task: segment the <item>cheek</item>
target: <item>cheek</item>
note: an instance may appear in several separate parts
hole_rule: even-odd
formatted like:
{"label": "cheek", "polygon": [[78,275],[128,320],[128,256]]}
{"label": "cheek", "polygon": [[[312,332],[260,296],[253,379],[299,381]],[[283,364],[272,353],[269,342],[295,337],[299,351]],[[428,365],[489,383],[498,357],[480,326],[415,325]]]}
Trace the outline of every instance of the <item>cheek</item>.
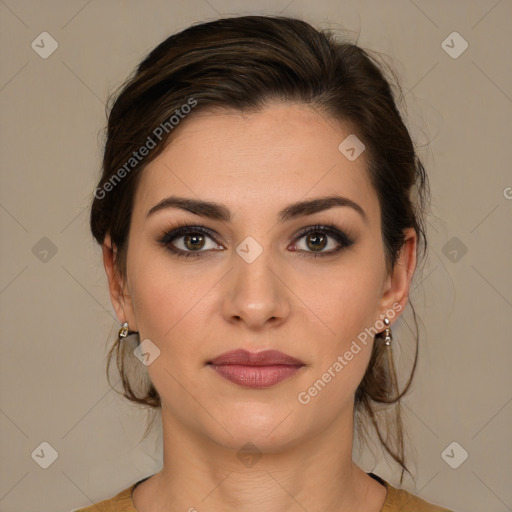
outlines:
{"label": "cheek", "polygon": [[[382,273],[377,265],[364,265],[364,259],[360,258],[353,266],[347,266],[333,273],[328,285],[324,291],[319,289],[308,297],[308,304],[321,320],[321,332],[328,334],[316,335],[318,350],[315,358],[314,379],[319,379],[318,387],[330,388],[328,392],[322,392],[324,400],[338,403],[355,391],[364,375],[370,359],[373,341],[375,323],[378,318],[379,294],[382,281]],[[312,326],[308,336],[314,336],[319,322],[314,322],[307,322]]]}
{"label": "cheek", "polygon": [[182,277],[178,278],[156,265],[151,265],[151,268],[142,272],[134,279],[132,289],[134,298],[133,305],[136,312],[141,342],[147,338],[157,346],[160,352],[158,357],[147,368],[150,379],[158,391],[163,402],[178,415],[177,409],[187,410],[187,394],[183,389],[192,389],[192,384],[197,378],[197,372],[202,366],[203,361],[201,343],[204,338],[200,331],[205,314],[201,300],[204,292],[200,287],[191,285],[191,281]]}
{"label": "cheek", "polygon": [[133,267],[138,269],[132,273],[130,290],[141,340],[150,339],[160,350],[171,363],[184,359],[191,359],[191,354],[197,354],[197,340],[201,340],[200,329],[207,314],[204,310],[207,303],[203,295],[216,284],[203,272],[176,271],[165,255],[144,259],[142,251],[133,255]]}
{"label": "cheek", "polygon": [[322,330],[327,332],[332,346],[337,350],[341,350],[368,328],[373,327],[378,317],[379,300],[382,281],[382,275],[376,266],[371,266],[362,265],[360,261],[358,265],[344,267],[331,273],[323,288],[319,287],[315,292],[308,295],[308,303],[327,328]]}
{"label": "cheek", "polygon": [[[318,350],[315,355],[312,370],[307,381],[301,390],[302,394],[297,397],[299,403],[307,405],[310,414],[327,419],[334,419],[340,408],[351,407],[354,399],[354,394],[366,371],[371,355],[374,334],[370,329],[375,323],[376,306],[375,293],[366,293],[355,278],[353,285],[347,278],[346,285],[330,295],[331,301],[326,301],[326,297],[319,298],[323,304],[329,304],[323,315],[324,323],[329,326],[330,331],[329,336],[316,336]],[[367,288],[367,292],[371,292],[372,288]]]}

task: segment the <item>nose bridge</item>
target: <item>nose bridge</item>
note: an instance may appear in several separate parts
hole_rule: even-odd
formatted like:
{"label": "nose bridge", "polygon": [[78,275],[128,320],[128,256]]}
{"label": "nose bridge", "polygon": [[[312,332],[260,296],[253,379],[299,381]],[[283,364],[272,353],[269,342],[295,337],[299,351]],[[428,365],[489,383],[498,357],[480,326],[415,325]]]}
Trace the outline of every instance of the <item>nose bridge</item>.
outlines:
{"label": "nose bridge", "polygon": [[263,247],[254,237],[248,237],[239,244],[233,254],[233,272],[230,272],[230,289],[225,302],[225,313],[230,321],[234,318],[241,320],[253,327],[262,327],[270,320],[274,322],[285,317],[288,313],[289,303],[286,291],[277,269],[278,265],[270,247]]}

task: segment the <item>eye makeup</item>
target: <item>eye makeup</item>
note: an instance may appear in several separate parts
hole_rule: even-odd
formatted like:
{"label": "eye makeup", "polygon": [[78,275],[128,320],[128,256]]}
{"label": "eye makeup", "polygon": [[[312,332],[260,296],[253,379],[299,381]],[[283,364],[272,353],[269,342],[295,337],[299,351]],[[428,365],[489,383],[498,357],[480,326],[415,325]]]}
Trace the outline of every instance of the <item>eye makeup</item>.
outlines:
{"label": "eye makeup", "polygon": [[[204,257],[211,252],[225,249],[225,247],[217,241],[218,235],[212,230],[204,226],[178,222],[165,230],[157,240],[159,244],[163,246],[172,254],[178,257],[193,258]],[[307,227],[300,231],[293,241],[294,250],[300,257],[325,257],[332,256],[348,248],[354,244],[355,240],[338,228],[333,224],[324,225],[322,224],[317,224]],[[310,251],[301,249],[297,249],[296,245],[298,241],[310,235],[319,235],[326,240],[331,239],[338,243],[337,247],[328,251]],[[198,250],[188,250],[177,247],[175,241],[179,239],[186,239],[187,243],[194,239],[194,235],[197,240],[208,238],[218,244],[223,249],[211,249],[203,250],[203,247],[199,247]]]}

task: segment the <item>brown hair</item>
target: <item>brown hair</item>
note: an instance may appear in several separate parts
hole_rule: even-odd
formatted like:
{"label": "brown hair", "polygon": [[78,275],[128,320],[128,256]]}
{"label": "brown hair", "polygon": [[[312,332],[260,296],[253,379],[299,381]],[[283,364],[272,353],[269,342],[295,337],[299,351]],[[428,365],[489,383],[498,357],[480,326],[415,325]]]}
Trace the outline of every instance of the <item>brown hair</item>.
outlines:
{"label": "brown hair", "polygon": [[[425,256],[427,244],[424,225],[429,195],[428,180],[423,166],[416,154],[411,138],[396,106],[386,68],[365,50],[347,41],[339,41],[331,31],[319,31],[300,19],[269,16],[241,16],[194,25],[166,39],[148,54],[118,93],[110,97],[103,170],[91,207],[90,226],[97,243],[103,244],[106,234],[110,234],[113,245],[117,248],[116,269],[124,276],[126,269],[127,240],[135,191],[142,171],[171,141],[177,123],[182,124],[197,112],[225,108],[247,111],[260,111],[273,100],[305,104],[349,128],[365,144],[368,173],[381,207],[381,227],[388,270],[393,268],[404,242],[404,229],[413,227],[418,237],[417,255]],[[416,365],[418,349],[418,328],[415,311],[411,303],[416,329],[414,362],[407,382],[400,392],[390,348],[375,342],[368,367],[354,397],[360,436],[369,427],[373,426],[384,448],[401,467],[401,482],[405,469],[404,435],[399,402],[410,386]],[[112,357],[117,353],[117,365],[123,384],[123,397],[156,410],[161,406],[159,394],[146,376],[137,393],[134,379],[141,379],[129,369],[133,347],[118,340],[111,348],[107,359],[107,378]],[[143,146],[150,147],[149,139],[159,141],[139,160],[134,158],[134,152]],[[380,418],[381,404],[393,404],[393,414]],[[403,99],[398,81],[390,67],[399,96]]]}

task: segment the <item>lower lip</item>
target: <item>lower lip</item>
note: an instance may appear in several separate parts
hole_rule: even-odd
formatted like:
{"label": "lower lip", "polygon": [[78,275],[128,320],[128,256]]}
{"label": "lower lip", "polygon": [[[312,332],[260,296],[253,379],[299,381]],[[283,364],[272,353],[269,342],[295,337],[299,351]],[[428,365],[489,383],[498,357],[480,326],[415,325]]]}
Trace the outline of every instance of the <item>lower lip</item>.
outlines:
{"label": "lower lip", "polygon": [[259,366],[235,365],[214,365],[209,365],[224,378],[241,386],[251,388],[264,388],[272,386],[296,374],[302,367],[297,366],[283,365]]}

